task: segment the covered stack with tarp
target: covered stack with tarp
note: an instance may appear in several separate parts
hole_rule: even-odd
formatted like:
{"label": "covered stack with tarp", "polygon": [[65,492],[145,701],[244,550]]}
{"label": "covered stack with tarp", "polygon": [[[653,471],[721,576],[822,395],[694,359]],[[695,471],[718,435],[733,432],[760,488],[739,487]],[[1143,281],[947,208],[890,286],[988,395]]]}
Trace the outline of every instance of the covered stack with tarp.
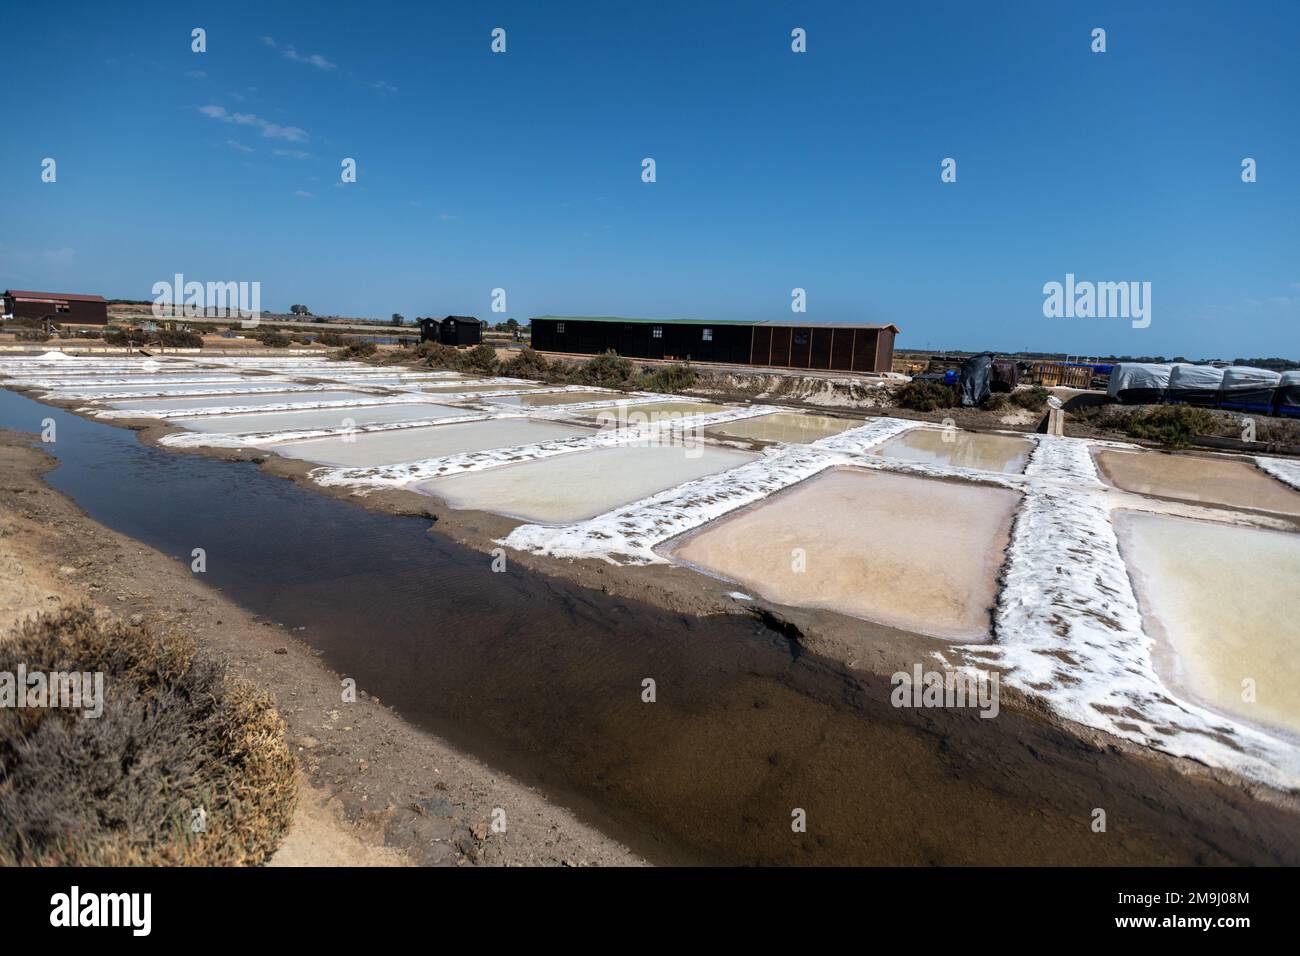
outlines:
{"label": "covered stack with tarp", "polygon": [[1169,384],[1172,370],[1171,366],[1163,364],[1139,363],[1117,363],[1112,370],[1107,394],[1109,398],[1127,404],[1153,404],[1161,401]]}
{"label": "covered stack with tarp", "polygon": [[1019,383],[1019,369],[1016,362],[1009,360],[997,360],[992,363],[990,385],[992,391],[999,392],[1013,392]]}
{"label": "covered stack with tarp", "polygon": [[1300,417],[1300,370],[1291,370],[1281,373],[1279,382],[1275,392],[1275,403],[1274,410],[1275,414],[1294,417]]}
{"label": "covered stack with tarp", "polygon": [[967,358],[961,365],[959,390],[960,402],[963,407],[977,407],[990,396],[993,360],[991,352]]}
{"label": "covered stack with tarp", "polygon": [[1220,408],[1269,414],[1273,408],[1275,395],[1281,378],[1279,373],[1271,370],[1244,366],[1230,366],[1224,370],[1220,399]]}
{"label": "covered stack with tarp", "polygon": [[1225,370],[1212,366],[1180,363],[1173,366],[1164,398],[1167,402],[1212,407],[1217,406]]}

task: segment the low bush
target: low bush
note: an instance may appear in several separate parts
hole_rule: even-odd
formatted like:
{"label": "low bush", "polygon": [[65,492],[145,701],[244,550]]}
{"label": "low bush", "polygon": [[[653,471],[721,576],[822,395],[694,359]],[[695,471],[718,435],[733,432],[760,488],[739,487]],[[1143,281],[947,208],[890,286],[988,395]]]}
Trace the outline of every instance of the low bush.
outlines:
{"label": "low bush", "polygon": [[227,674],[224,665],[199,648],[192,638],[173,633],[158,634],[99,616],[85,606],[30,619],[0,643],[0,672],[15,673],[96,673],[103,674],[100,716],[87,717],[83,708],[9,705],[0,709],[0,865],[73,866],[104,865],[256,865],[265,861],[279,844],[290,823],[297,797],[296,763],[284,740],[285,728],[268,695]]}
{"label": "low bush", "polygon": [[376,355],[377,347],[375,343],[367,341],[356,341],[336,353],[334,357],[339,360],[350,360],[370,357]]}
{"label": "low bush", "polygon": [[200,348],[204,345],[201,335],[194,331],[182,330],[159,330],[155,335],[158,343],[162,346],[184,348]]}
{"label": "low bush", "polygon": [[277,348],[287,348],[291,343],[291,339],[288,335],[272,330],[264,330],[256,333],[253,337],[268,347]]}
{"label": "low bush", "polygon": [[483,343],[466,350],[458,350],[453,363],[455,369],[465,372],[486,375],[495,375],[499,365],[494,347]]}
{"label": "low bush", "polygon": [[915,379],[900,387],[894,394],[895,405],[906,409],[923,412],[928,412],[955,406],[959,400],[957,392],[953,387],[938,382],[921,379]]}
{"label": "low bush", "polygon": [[1009,399],[1013,404],[1030,411],[1041,411],[1045,406],[1050,393],[1048,389],[1040,385],[1035,385],[1030,388],[1016,390],[1010,394]]}
{"label": "low bush", "polygon": [[572,380],[578,384],[611,388],[617,387],[625,383],[632,375],[634,367],[632,361],[610,350],[602,355],[597,356],[579,366]]}
{"label": "low bush", "polygon": [[425,341],[416,346],[415,355],[428,366],[435,368],[453,368],[457,358],[457,351],[454,347],[433,341]]}
{"label": "low bush", "polygon": [[506,376],[536,380],[546,381],[552,370],[550,364],[541,354],[530,348],[525,348],[501,365],[501,373]]}
{"label": "low bush", "polygon": [[1188,447],[1193,437],[1215,434],[1216,426],[1214,415],[1208,409],[1184,405],[1159,405],[1131,411],[1117,416],[1116,423],[1131,437],[1158,442],[1172,448]]}
{"label": "low bush", "polygon": [[322,332],[316,335],[315,341],[319,344],[330,347],[345,347],[350,344],[350,339],[345,335],[335,332]]}
{"label": "low bush", "polygon": [[672,364],[667,366],[644,370],[637,381],[636,386],[639,390],[667,393],[679,393],[695,385],[697,375],[693,368],[684,364]]}

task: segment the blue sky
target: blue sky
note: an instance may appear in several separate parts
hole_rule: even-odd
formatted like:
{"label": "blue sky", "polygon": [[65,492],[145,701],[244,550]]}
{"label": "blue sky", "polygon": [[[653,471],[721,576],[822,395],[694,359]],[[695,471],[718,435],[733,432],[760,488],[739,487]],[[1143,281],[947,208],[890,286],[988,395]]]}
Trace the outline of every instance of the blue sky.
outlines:
{"label": "blue sky", "polygon": [[[372,316],[463,313],[491,319],[491,289],[505,288],[509,315],[594,314],[735,319],[789,319],[791,288],[806,288],[810,321],[895,321],[901,346],[1233,357],[1300,353],[1300,3],[989,3],[397,3],[359,4],[7,4],[7,77],[0,98],[10,134],[0,155],[0,285],[148,299],[153,283],[183,272],[188,279],[260,281],[265,309],[303,302],[317,312]],[[1123,319],[1044,318],[1042,285],[1069,274],[1095,281],[1151,281],[1152,325],[1139,330]],[[357,159],[358,182],[339,184],[341,158]],[[790,52],[792,28],[807,29],[808,53]],[[191,28],[207,29],[207,53],[191,53]],[[490,53],[492,28],[507,30],[507,53]],[[1090,52],[1092,28],[1107,29],[1107,53]],[[957,183],[940,182],[942,158],[957,159]],[[41,160],[56,158],[58,182],[41,183]],[[641,182],[641,159],[656,159],[657,183]],[[1242,183],[1240,162],[1257,160],[1258,182]]]}

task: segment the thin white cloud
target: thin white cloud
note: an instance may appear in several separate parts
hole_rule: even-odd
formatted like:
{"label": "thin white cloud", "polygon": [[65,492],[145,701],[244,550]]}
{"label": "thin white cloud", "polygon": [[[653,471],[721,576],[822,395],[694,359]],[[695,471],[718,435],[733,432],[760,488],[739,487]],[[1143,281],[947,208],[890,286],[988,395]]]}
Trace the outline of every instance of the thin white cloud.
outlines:
{"label": "thin white cloud", "polygon": [[246,154],[255,152],[254,148],[232,139],[228,139],[225,144],[232,149]]}
{"label": "thin white cloud", "polygon": [[294,192],[294,196],[300,198],[313,198],[313,194],[307,191],[303,190],[298,190]]}
{"label": "thin white cloud", "polygon": [[262,135],[267,138],[278,139],[294,142],[305,142],[310,138],[304,129],[276,124],[254,114],[230,112],[220,105],[207,105],[199,108],[199,112],[211,118],[228,123],[253,127],[260,129]]}
{"label": "thin white cloud", "polygon": [[207,73],[202,70],[192,70],[185,73],[186,77],[194,79],[203,79],[207,77]]}
{"label": "thin white cloud", "polygon": [[338,66],[320,54],[316,53],[303,55],[292,46],[286,46],[283,51],[283,56],[287,59],[297,62],[309,64],[325,71],[334,71]]}
{"label": "thin white cloud", "polygon": [[303,160],[312,158],[313,154],[305,151],[280,148],[274,148],[272,151],[273,155]]}
{"label": "thin white cloud", "polygon": [[399,91],[397,87],[382,80],[380,80],[370,84],[371,88],[385,94],[393,94]]}

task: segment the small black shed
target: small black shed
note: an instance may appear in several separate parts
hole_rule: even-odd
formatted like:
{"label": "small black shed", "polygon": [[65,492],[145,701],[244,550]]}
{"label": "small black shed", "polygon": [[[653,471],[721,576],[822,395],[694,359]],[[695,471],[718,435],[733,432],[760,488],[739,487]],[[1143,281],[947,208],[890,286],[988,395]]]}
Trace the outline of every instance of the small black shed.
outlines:
{"label": "small black shed", "polygon": [[476,345],[482,343],[482,322],[474,317],[462,316],[447,316],[441,320],[431,319],[421,320],[421,341],[436,340],[445,345],[454,346]]}

